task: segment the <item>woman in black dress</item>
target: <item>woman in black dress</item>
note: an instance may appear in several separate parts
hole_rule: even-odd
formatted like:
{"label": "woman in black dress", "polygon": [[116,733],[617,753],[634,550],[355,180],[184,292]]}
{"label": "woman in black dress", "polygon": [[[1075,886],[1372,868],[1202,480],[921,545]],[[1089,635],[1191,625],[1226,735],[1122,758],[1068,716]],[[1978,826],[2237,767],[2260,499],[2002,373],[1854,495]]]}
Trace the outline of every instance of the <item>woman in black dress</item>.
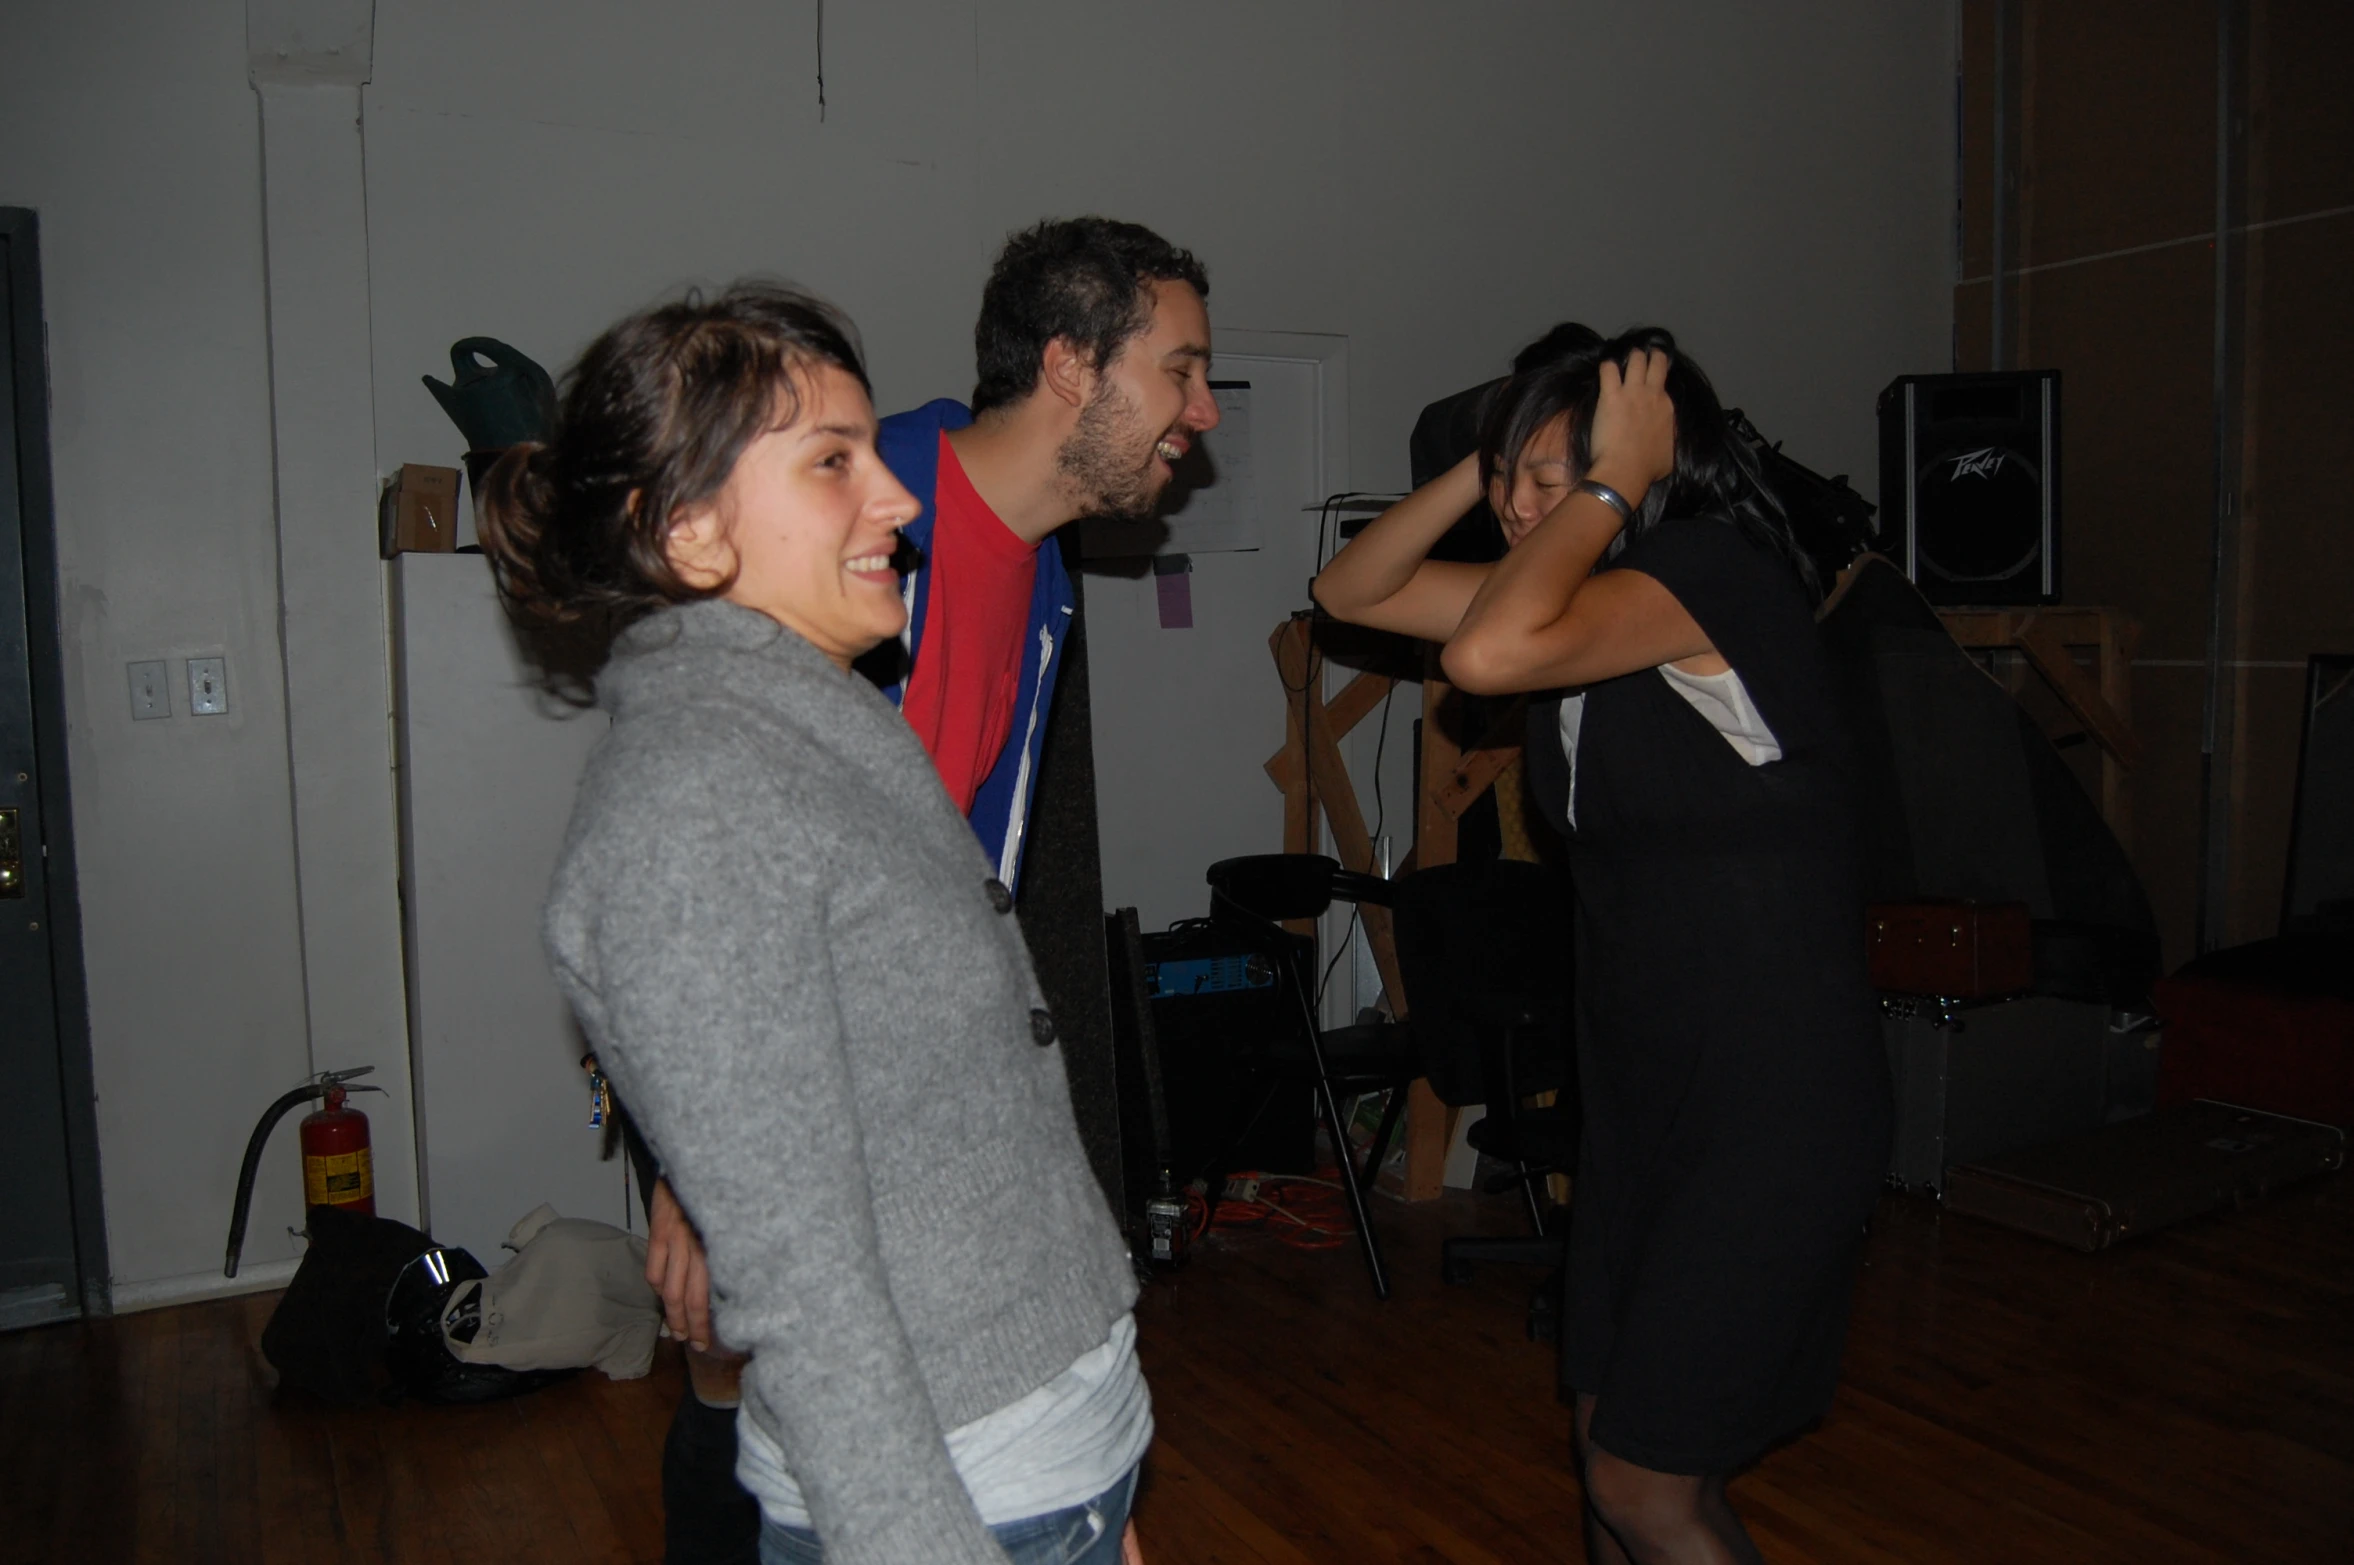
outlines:
{"label": "woman in black dress", "polygon": [[[1533,364],[1525,357],[1491,407],[1480,452],[1377,518],[1316,580],[1316,598],[1338,618],[1443,642],[1447,676],[1473,693],[1533,692],[1528,771],[1537,797],[1569,839],[1577,901],[1579,1058],[1586,1130],[1571,1221],[1564,1373],[1575,1388],[1590,1560],[1752,1562],[1760,1556],[1724,1497],[1726,1476],[1824,1415],[1836,1381],[1855,1257],[1886,1161],[1890,1106],[1885,1066],[1867,983],[1846,742],[1812,616],[1818,585],[1702,375],[1662,330],[1636,330],[1608,343],[1584,328],[1556,328]],[[1429,548],[1485,491],[1511,547],[1493,566],[1428,560]]]}

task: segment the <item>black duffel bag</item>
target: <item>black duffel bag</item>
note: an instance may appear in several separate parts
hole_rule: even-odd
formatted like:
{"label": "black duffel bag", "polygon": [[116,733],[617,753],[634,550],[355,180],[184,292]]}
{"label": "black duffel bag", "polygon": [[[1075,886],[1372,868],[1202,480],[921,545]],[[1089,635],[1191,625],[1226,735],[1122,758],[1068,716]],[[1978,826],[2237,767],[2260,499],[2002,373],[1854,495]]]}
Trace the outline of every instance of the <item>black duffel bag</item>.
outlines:
{"label": "black duffel bag", "polygon": [[306,1218],[308,1249],[262,1335],[261,1350],[279,1374],[281,1383],[345,1405],[367,1399],[382,1390],[389,1337],[383,1304],[396,1279],[411,1261],[434,1246],[428,1236],[400,1222],[322,1205],[310,1208]]}

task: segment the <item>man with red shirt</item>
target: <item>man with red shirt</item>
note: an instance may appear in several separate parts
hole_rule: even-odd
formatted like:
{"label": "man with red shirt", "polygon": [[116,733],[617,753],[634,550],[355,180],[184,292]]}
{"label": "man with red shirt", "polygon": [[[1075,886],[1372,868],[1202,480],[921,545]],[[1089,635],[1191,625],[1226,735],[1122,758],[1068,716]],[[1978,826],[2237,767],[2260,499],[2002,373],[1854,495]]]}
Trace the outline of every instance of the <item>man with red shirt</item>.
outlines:
{"label": "man with red shirt", "polygon": [[[903,582],[910,616],[893,666],[874,673],[901,709],[989,857],[1008,905],[1019,876],[1031,788],[1075,597],[1058,550],[1040,547],[1055,530],[1080,517],[1141,518],[1149,514],[1193,440],[1220,418],[1206,378],[1210,359],[1206,272],[1194,257],[1140,226],[1093,217],[1041,223],[1010,237],[986,283],[975,339],[979,374],[970,409],[945,398],[883,420],[877,441],[884,460],[925,509],[903,532],[918,560]],[[670,1328],[688,1340],[690,1381],[664,1448],[665,1541],[670,1565],[747,1565],[757,1559],[758,1507],[734,1481],[736,1384],[742,1361],[712,1348],[702,1245],[664,1183],[651,1181],[648,1277],[662,1293]]]}

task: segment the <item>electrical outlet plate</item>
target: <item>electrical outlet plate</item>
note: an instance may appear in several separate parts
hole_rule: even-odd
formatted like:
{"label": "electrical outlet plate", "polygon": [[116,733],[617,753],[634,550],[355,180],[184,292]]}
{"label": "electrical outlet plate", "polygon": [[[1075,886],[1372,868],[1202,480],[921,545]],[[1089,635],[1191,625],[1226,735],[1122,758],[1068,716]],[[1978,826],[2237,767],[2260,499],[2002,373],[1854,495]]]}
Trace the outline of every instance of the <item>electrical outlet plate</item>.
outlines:
{"label": "electrical outlet plate", "polygon": [[127,665],[132,719],[136,721],[170,718],[173,711],[170,695],[167,662],[160,660],[131,662]]}
{"label": "electrical outlet plate", "polygon": [[187,665],[191,714],[197,715],[216,715],[226,713],[229,706],[226,680],[225,657],[189,658]]}

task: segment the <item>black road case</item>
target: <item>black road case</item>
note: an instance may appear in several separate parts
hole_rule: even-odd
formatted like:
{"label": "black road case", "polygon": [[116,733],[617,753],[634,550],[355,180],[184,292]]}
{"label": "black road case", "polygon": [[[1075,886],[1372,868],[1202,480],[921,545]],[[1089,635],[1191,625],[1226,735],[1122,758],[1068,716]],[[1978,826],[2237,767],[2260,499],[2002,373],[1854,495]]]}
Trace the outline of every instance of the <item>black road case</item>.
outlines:
{"label": "black road case", "polygon": [[1934,1194],[1943,1189],[1948,1168],[2084,1132],[2150,1110],[2155,1104],[2159,1036],[2145,1027],[2125,1028],[2107,1005],[2038,995],[1969,1006],[1893,997],[1883,1000],[1883,1027],[1895,1092],[1895,1130],[1888,1178],[1901,1189]]}
{"label": "black road case", "polygon": [[2217,1210],[2238,1207],[2280,1186],[2343,1167],[2345,1132],[2337,1127],[2203,1099],[2098,1131],[1948,1171],[1944,1198],[1946,1208],[2093,1253],[2119,1241]]}

